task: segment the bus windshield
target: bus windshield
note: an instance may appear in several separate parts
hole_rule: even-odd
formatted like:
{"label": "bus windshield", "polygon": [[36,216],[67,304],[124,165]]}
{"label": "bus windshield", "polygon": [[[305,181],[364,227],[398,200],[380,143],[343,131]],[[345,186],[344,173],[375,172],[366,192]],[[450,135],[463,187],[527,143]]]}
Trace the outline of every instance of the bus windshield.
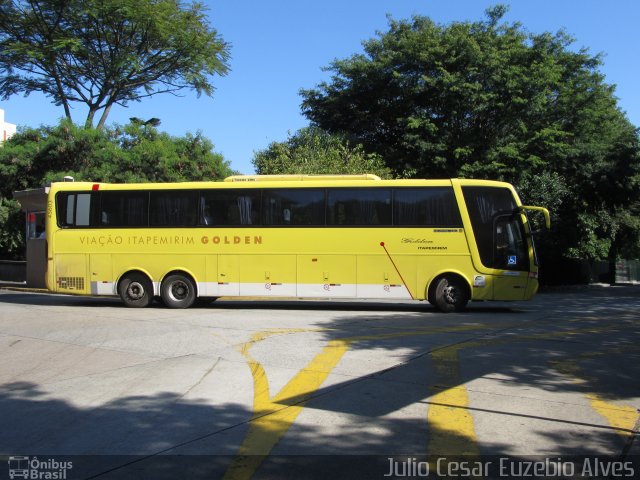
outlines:
{"label": "bus windshield", "polygon": [[518,211],[516,202],[510,190],[505,188],[466,186],[462,188],[470,219],[477,243],[479,255],[484,266],[490,268],[524,271],[529,270],[529,263],[528,250],[522,216]]}

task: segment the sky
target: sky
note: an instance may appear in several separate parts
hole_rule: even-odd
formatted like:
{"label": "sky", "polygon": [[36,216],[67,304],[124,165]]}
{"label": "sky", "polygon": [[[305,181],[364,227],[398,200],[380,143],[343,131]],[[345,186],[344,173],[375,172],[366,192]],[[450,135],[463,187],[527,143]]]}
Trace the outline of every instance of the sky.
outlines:
{"label": "sky", "polygon": [[[414,14],[427,16],[439,23],[483,20],[486,8],[501,2],[511,7],[505,21],[518,21],[529,31],[535,33],[565,31],[576,39],[572,49],[586,47],[591,54],[602,53],[604,63],[600,70],[609,84],[615,84],[619,105],[634,125],[640,126],[640,58],[640,3],[636,0],[493,0],[327,0],[313,2],[305,0],[205,0],[210,23],[231,47],[230,72],[224,77],[213,77],[212,82],[216,90],[211,98],[184,91],[179,98],[165,93],[131,104],[126,108],[115,106],[106,123],[126,124],[130,117],[161,119],[160,130],[179,136],[200,131],[214,143],[216,152],[222,153],[233,169],[245,174],[255,173],[251,162],[255,152],[265,149],[271,142],[281,141],[310,122],[301,114],[299,89],[313,88],[330,77],[331,72],[323,71],[334,59],[341,59],[362,52],[362,42],[388,29],[387,13],[395,19],[409,18]],[[43,95],[33,94],[28,97],[16,96],[0,103],[0,108],[5,110],[5,121],[20,126],[55,125],[65,112]],[[87,115],[84,105],[76,104],[72,112],[73,120],[81,125]]]}

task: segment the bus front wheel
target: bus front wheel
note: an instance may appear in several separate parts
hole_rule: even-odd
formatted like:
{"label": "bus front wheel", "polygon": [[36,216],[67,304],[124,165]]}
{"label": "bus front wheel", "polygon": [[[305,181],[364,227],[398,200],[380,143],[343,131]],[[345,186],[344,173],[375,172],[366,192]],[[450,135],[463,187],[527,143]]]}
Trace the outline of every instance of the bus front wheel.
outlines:
{"label": "bus front wheel", "polygon": [[194,303],[196,296],[196,289],[192,280],[187,276],[180,274],[171,274],[162,282],[161,293],[162,300],[168,308],[188,308]]}
{"label": "bus front wheel", "polygon": [[464,310],[469,300],[469,295],[467,287],[462,280],[454,276],[445,276],[440,279],[436,285],[433,297],[433,302],[435,307],[442,312],[446,313],[455,312],[459,312]]}
{"label": "bus front wheel", "polygon": [[147,307],[151,302],[153,298],[153,286],[150,280],[144,275],[140,273],[131,273],[125,275],[118,284],[118,293],[125,306],[137,308]]}

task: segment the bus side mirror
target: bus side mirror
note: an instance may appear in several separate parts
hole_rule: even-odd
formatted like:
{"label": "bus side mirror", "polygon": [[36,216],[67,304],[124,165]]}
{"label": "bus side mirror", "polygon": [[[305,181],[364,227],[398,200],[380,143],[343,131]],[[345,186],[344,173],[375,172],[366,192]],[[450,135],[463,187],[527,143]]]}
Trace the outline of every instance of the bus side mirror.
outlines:
{"label": "bus side mirror", "polygon": [[546,228],[548,231],[551,227],[550,216],[548,209],[544,208],[545,207],[533,206],[524,206],[524,205],[519,207],[520,212],[521,211],[535,211],[540,212],[544,215]]}

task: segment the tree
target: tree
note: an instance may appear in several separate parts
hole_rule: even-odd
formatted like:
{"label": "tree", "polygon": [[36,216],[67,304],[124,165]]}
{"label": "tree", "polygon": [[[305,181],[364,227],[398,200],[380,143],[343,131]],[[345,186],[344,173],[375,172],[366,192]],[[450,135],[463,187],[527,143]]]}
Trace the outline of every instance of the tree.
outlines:
{"label": "tree", "polygon": [[73,176],[77,181],[109,182],[167,182],[220,180],[234,173],[221,154],[213,152],[213,144],[199,133],[176,137],[160,132],[150,124],[133,122],[123,127],[106,127],[102,130],[79,128],[69,121],[62,121],[59,126],[24,130],[5,142],[0,150],[0,257],[15,258],[24,254],[24,220],[17,203],[12,199],[14,191],[43,186],[48,182],[60,181],[67,175]]}
{"label": "tree", "polygon": [[585,50],[571,50],[573,39],[564,32],[531,34],[518,23],[502,23],[505,6],[489,8],[486,20],[439,25],[427,17],[415,16],[410,20],[389,20],[389,30],[363,43],[364,53],[333,62],[328,69],[333,72],[332,79],[311,90],[301,90],[303,111],[314,125],[362,144],[366,151],[380,154],[393,172],[414,171],[417,177],[468,177],[501,179],[512,182],[522,191],[523,196],[553,207],[555,248],[565,257],[596,259],[615,255],[635,223],[636,214],[629,200],[638,197],[639,182],[638,132],[618,108],[613,86],[606,84],[598,68],[602,61]]}
{"label": "tree", "polygon": [[184,89],[193,89],[199,94],[212,95],[211,75],[225,75],[228,70],[229,47],[207,23],[203,6],[197,2],[186,6],[175,0],[0,0],[0,98],[5,99],[19,93],[42,92],[64,108],[66,118],[71,119],[71,104],[79,101],[89,107],[85,126],[92,127],[96,113],[103,110],[96,127],[102,128],[114,104],[125,106],[130,102],[161,93],[176,93]]}
{"label": "tree", "polygon": [[317,128],[303,128],[283,142],[273,142],[264,150],[256,153],[252,162],[258,174],[358,174],[369,173],[376,174],[384,178],[388,178],[392,175],[390,169],[385,166],[380,156],[364,152],[361,145],[351,147],[348,142],[338,135],[331,135]]}

